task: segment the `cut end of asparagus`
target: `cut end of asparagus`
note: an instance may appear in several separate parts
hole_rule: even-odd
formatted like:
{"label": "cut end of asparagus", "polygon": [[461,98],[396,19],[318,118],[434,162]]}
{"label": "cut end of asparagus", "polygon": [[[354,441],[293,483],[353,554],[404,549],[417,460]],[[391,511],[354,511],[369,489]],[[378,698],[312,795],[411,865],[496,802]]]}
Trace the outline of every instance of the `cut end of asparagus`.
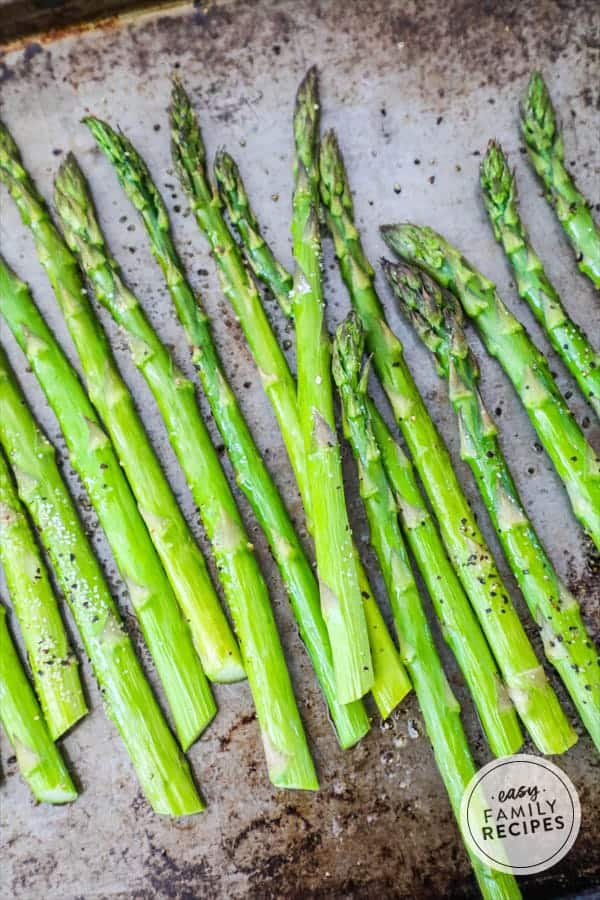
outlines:
{"label": "cut end of asparagus", "polygon": [[521,107],[521,127],[523,136],[529,148],[537,153],[544,153],[554,148],[557,141],[557,127],[556,118],[548,89],[540,72],[533,72],[528,83],[527,92]]}
{"label": "cut end of asparagus", "polygon": [[193,178],[195,172],[203,173],[206,157],[205,149],[200,128],[189,97],[180,80],[176,75],[173,79],[170,112],[171,136],[171,152],[178,174],[187,193],[191,193],[193,189]]}

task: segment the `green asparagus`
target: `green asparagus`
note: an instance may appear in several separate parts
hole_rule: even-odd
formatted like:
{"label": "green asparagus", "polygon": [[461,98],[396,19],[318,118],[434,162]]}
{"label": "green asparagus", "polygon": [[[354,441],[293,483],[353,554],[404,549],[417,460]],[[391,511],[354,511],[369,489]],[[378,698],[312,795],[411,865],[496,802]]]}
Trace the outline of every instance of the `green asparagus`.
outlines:
{"label": "green asparagus", "polygon": [[[295,382],[263,309],[255,284],[245,267],[241,253],[222,216],[218,195],[210,186],[205,168],[205,154],[201,133],[188,98],[180,84],[176,81],[173,93],[172,116],[173,154],[181,180],[188,194],[200,227],[208,238],[217,263],[224,292],[231,302],[259,369],[261,380],[279,423],[293,422],[297,430],[292,441],[297,442],[293,459],[302,461],[299,482],[305,483],[305,458],[298,414]],[[372,692],[382,716],[386,718],[406,694],[409,684],[390,635],[362,570],[361,586],[374,666],[374,680]],[[300,542],[296,538],[295,551],[291,559],[287,553],[282,557],[277,553],[278,541],[272,539],[271,544],[293,602],[300,603],[299,610],[310,602],[311,618],[318,617],[320,630],[326,632],[323,616],[320,611],[318,586]],[[311,594],[294,599],[295,589],[294,570],[299,570],[303,576],[300,583],[304,591],[309,588]],[[275,264],[272,274],[285,276],[285,270]],[[328,655],[331,660],[331,649],[328,636],[326,642]],[[262,249],[268,252],[265,242]]]}
{"label": "green asparagus", "polygon": [[478,272],[458,251],[432,229],[407,224],[383,227],[382,232],[389,246],[402,257],[424,269],[443,286],[448,288],[458,297],[465,312],[475,321],[488,352],[498,359],[514,386],[539,437],[567,490],[574,513],[596,545],[600,549],[600,460],[576,423],[550,372],[546,359],[533,343],[525,329],[502,302],[493,283]]}
{"label": "green asparagus", "polygon": [[0,451],[0,556],[8,588],[27,651],[35,688],[52,740],[56,740],[86,714],[87,708],[79,675],[77,659],[71,647],[52,586],[47,568],[36,542],[27,517],[19,500],[8,465]]}
{"label": "green asparagus", "polygon": [[535,622],[539,626],[546,656],[556,668],[596,746],[600,751],[600,658],[582,620],[579,604],[559,578],[539,539],[522,503],[497,437],[497,428],[485,407],[477,386],[480,371],[463,332],[462,311],[458,301],[428,276],[409,266],[385,263],[385,272],[403,309],[423,342],[433,352],[440,374],[448,380],[450,399],[457,415],[461,440],[461,455],[471,468],[506,556]]}
{"label": "green asparagus", "polygon": [[600,417],[600,354],[595,352],[582,330],[570,319],[531,244],[519,212],[516,180],[498,143],[492,141],[482,162],[480,179],[485,202],[496,237],[503,247],[515,274],[519,296],[527,302],[538,321],[545,330],[553,347],[576,380],[582,392],[596,412]]}
{"label": "green asparagus", "polygon": [[[365,340],[358,319],[353,314],[337,329],[333,354],[333,373],[342,401],[344,432],[352,447],[358,470],[360,491],[368,518],[372,543],[376,552],[390,598],[403,658],[411,676],[439,770],[444,782],[456,818],[460,823],[460,805],[465,788],[476,770],[461,723],[460,708],[444,673],[411,569],[407,551],[399,526],[395,501],[372,426],[367,399],[368,366],[360,373]],[[469,854],[483,897],[520,897],[514,876],[499,873],[487,867],[476,856]]]}
{"label": "green asparagus", "polygon": [[83,482],[110,544],[162,682],[182,746],[186,749],[206,727],[216,712],[214,700],[194,648],[189,629],[184,621],[111,443],[103,430],[75,372],[37,308],[25,284],[14,275],[0,257],[0,312],[23,350],[57,418],[67,444],[71,463]]}
{"label": "green asparagus", "polygon": [[563,137],[558,125],[548,90],[540,73],[534,71],[529,82],[526,97],[521,109],[521,128],[531,161],[546,190],[547,197],[554,208],[558,218],[574,249],[579,269],[590,278],[596,287],[600,289],[600,229],[593,219],[588,201],[580,192],[564,164],[564,152]]}
{"label": "green asparagus", "polygon": [[77,798],[77,792],[58,749],[51,737],[44,717],[21,663],[9,631],[4,607],[0,602],[0,719],[15,753],[19,769],[37,801],[58,804],[70,803]]}
{"label": "green asparagus", "polygon": [[261,233],[258,222],[253,212],[236,163],[230,155],[223,150],[215,156],[214,169],[215,176],[220,188],[220,194],[225,204],[229,218],[241,238],[243,249],[254,274],[270,291],[287,317],[292,317],[291,295],[293,284],[293,277],[276,259]]}
{"label": "green asparagus", "polygon": [[[192,362],[198,374],[242,489],[251,500],[254,511],[263,529],[281,500],[255,445],[236,398],[226,378],[211,334],[209,319],[187,281],[184,268],[171,236],[167,211],[145,164],[129,141],[98,119],[88,118],[86,122],[98,143],[115,167],[121,184],[143,219],[150,239],[151,249],[161,268],[191,348]],[[316,789],[318,785],[268,596],[262,593],[247,597],[241,597],[232,611],[262,733],[270,778],[276,786]],[[279,535],[283,546],[292,547],[293,533]],[[255,495],[254,488],[258,483],[265,489]]]}
{"label": "green asparagus", "polygon": [[[257,593],[266,593],[266,587],[232,492],[197,405],[192,382],[183,375],[147,319],[137,299],[122,280],[116,262],[111,258],[97,220],[89,190],[74,158],[69,156],[59,171],[55,192],[57,209],[68,244],[77,255],[94,288],[96,295],[126,334],[135,364],[140,368],[154,395],[212,544],[219,573],[230,608],[238,605],[238,598]],[[298,607],[302,612],[299,621],[301,632],[328,701],[331,714],[342,746],[350,746],[358,741],[370,727],[362,704],[346,707],[338,702],[335,693],[327,635],[320,616],[317,591],[313,606]],[[309,569],[304,583],[309,585],[314,579]]]}
{"label": "green asparagus", "polygon": [[345,283],[364,330],[368,349],[373,356],[374,364],[436,515],[446,549],[476,613],[505,680],[510,696],[538,749],[546,753],[562,753],[572,742],[570,729],[553,691],[527,637],[491,554],[453,469],[449,454],[426,408],[404,359],[402,344],[387,324],[381,302],[375,290],[373,270],[365,256],[353,219],[352,202],[343,161],[333,132],[322,141],[321,157],[322,195],[327,211],[327,218]]}
{"label": "green asparagus", "polygon": [[[444,636],[456,658],[471,692],[492,751],[499,756],[515,753],[521,745],[522,739],[514,708],[507,697],[496,666],[480,626],[446,554],[434,523],[416,481],[411,464],[393,437],[374,404],[370,404],[370,414],[389,480],[396,497],[404,530],[441,622]],[[237,168],[231,159],[227,179],[217,176],[226,197],[227,207],[235,212],[232,221],[239,220],[239,232],[244,242],[251,235],[251,243],[244,248],[250,267],[258,275],[256,265],[265,272],[275,272],[277,280],[271,284],[265,275],[265,282],[279,300],[277,285],[279,279],[285,284],[285,272],[260,234],[258,223],[252,211]],[[285,418],[278,419],[305,505],[308,510],[310,502],[296,405]],[[271,261],[268,266],[255,258],[255,246]],[[376,679],[373,693],[377,684],[377,659],[372,646]],[[359,576],[362,587],[366,574],[360,565]],[[245,198],[238,204],[238,197]],[[295,391],[292,398],[295,404]]]}
{"label": "green asparagus", "polygon": [[[0,347],[0,439],[15,474],[20,498],[28,510],[52,562],[55,573],[68,602],[102,693],[107,714],[118,728],[146,797],[155,812],[175,816],[194,814],[204,808],[192,780],[187,763],[167,725],[143,672],[130,640],[56,463],[54,449],[37,425],[18,386],[4,354]],[[0,666],[4,660],[5,654],[0,652]]]}
{"label": "green asparagus", "polygon": [[345,500],[340,451],[335,422],[330,364],[331,350],[324,319],[324,304],[321,273],[321,248],[318,217],[319,203],[318,153],[319,105],[316,69],[311,68],[298,89],[294,114],[295,157],[294,162],[294,189],[292,205],[292,247],[296,266],[292,296],[296,330],[297,390],[299,415],[306,458],[307,476],[311,491],[311,513],[323,612],[332,644],[338,691],[342,700],[348,701],[367,692],[373,683],[373,671]]}
{"label": "green asparagus", "polygon": [[239,651],[213,585],[203,556],[183,516],[138,415],[133,399],[118,370],[105,334],[89,300],[75,259],[51,221],[48,209],[22,165],[17,148],[7,132],[0,131],[0,175],[7,183],[24,221],[31,229],[39,255],[62,311],[81,362],[86,388],[91,401],[109,434],[132,489],[142,516],[190,630],[205,671],[212,681],[234,681],[244,677]]}

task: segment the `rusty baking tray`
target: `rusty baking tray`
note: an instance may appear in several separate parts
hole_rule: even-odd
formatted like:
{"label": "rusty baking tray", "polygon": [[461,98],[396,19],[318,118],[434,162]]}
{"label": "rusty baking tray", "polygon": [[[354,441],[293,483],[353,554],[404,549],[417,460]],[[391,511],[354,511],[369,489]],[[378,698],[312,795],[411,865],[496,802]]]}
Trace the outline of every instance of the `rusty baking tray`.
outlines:
{"label": "rusty baking tray", "polygon": [[[582,187],[595,204],[600,203],[600,16],[597,2],[538,0],[498,3],[377,0],[369,3],[224,0],[191,6],[93,0],[61,3],[0,1],[0,112],[20,142],[28,165],[47,198],[59,160],[72,149],[89,177],[112,248],[184,371],[191,373],[185,342],[140,228],[105,161],[78,120],[89,110],[122,125],[145,155],[169,203],[179,244],[195,286],[203,292],[227,368],[261,447],[295,517],[300,517],[299,501],[282,444],[239,329],[218,287],[213,266],[171,169],[166,113],[171,70],[178,68],[201,116],[209,154],[225,144],[238,159],[261,220],[282,259],[290,263],[291,115],[295,87],[309,63],[321,69],[324,124],[337,127],[344,148],[367,249],[375,262],[385,249],[376,232],[379,222],[410,219],[432,223],[452,236],[499,286],[541,346],[549,348],[528,310],[517,302],[505,262],[487,223],[477,187],[478,158],[492,134],[501,140],[518,170],[524,218],[574,316],[594,335],[600,334],[600,307],[591,287],[578,274],[570,251],[521,153],[516,107],[531,68],[542,68],[565,122],[568,153]],[[5,741],[2,746],[0,897],[18,900],[145,900],[149,898],[426,898],[478,896],[445,795],[435,768],[414,696],[351,752],[339,751],[265,542],[249,516],[248,521],[273,592],[278,620],[322,783],[318,795],[278,792],[268,784],[249,692],[245,686],[217,686],[218,719],[189,755],[209,805],[206,814],[188,821],[166,821],[153,815],[142,798],[117,735],[104,716],[89,668],[83,664],[93,711],[62,743],[84,792],[71,808],[35,807],[19,777]],[[577,593],[591,631],[600,637],[598,560],[584,543],[546,455],[537,452],[533,430],[499,367],[474,343],[482,365],[484,398],[500,417],[504,446],[527,505],[559,571]],[[554,868],[521,881],[525,898],[600,896],[600,765],[590,740],[585,737],[559,762],[578,787],[584,816],[581,833],[569,856]],[[501,555],[469,473],[459,458],[457,436],[444,384],[437,380],[428,357],[399,318],[382,285],[390,319],[405,342],[407,357],[491,544]],[[24,277],[72,358],[72,347],[28,236],[3,189],[0,193],[0,239],[7,261]],[[145,385],[131,365],[122,338],[103,314],[120,364],[188,519],[198,529],[191,499]],[[60,450],[64,445],[32,376],[4,328],[2,339],[38,416]],[[488,761],[476,718],[453,661],[440,641],[441,654],[464,710],[465,723],[478,763]],[[327,313],[333,325],[349,306],[326,243]],[[83,509],[118,599],[126,596],[91,511]],[[589,414],[561,363],[549,352],[551,363],[580,423]],[[349,490],[354,530],[379,588],[356,490]],[[528,631],[541,654],[537,631],[514,589]],[[586,435],[599,447],[600,432],[589,416]],[[83,489],[65,467],[76,498]],[[573,722],[573,709],[554,680]]]}

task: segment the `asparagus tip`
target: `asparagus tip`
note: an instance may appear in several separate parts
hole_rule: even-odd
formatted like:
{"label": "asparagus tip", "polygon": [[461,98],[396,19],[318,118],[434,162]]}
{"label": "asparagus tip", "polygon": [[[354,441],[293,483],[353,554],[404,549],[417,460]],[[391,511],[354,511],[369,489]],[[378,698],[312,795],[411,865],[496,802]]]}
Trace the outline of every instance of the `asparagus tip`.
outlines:
{"label": "asparagus tip", "polygon": [[312,66],[306,73],[297,90],[294,111],[294,134],[298,153],[306,167],[313,156],[318,142],[319,102],[318,75],[316,67]]}
{"label": "asparagus tip", "polygon": [[416,254],[418,246],[418,235],[416,227],[408,223],[399,223],[397,224],[389,224],[380,226],[380,232],[388,247],[400,256]]}
{"label": "asparagus tip", "polygon": [[332,357],[332,370],[335,382],[339,386],[344,382],[348,382],[354,385],[358,383],[360,377],[361,363],[364,354],[365,336],[358,315],[353,310],[339,325],[336,330],[333,344]]}
{"label": "asparagus tip", "polygon": [[549,92],[543,77],[539,71],[534,71],[530,77],[524,99],[521,105],[521,128],[525,141],[532,150],[542,152],[549,150],[555,142],[557,135],[557,127],[555,114]]}

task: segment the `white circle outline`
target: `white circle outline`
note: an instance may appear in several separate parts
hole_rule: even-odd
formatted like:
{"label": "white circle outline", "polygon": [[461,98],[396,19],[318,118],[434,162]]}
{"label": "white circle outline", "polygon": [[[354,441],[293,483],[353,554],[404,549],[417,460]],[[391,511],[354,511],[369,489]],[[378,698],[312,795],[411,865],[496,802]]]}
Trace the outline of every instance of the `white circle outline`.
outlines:
{"label": "white circle outline", "polygon": [[[475,854],[480,860],[491,868],[505,873],[521,875],[533,874],[543,871],[557,864],[571,849],[579,833],[581,822],[581,808],[577,790],[565,772],[549,760],[528,754],[516,754],[511,756],[502,757],[492,760],[475,773],[472,777],[463,794],[460,811],[461,829],[469,850]],[[469,807],[472,796],[476,789],[489,773],[513,762],[531,764],[551,772],[566,790],[572,809],[572,820],[568,834],[561,846],[557,849],[545,861],[529,866],[512,866],[497,860],[486,853],[477,842],[472,832],[469,817]]]}

